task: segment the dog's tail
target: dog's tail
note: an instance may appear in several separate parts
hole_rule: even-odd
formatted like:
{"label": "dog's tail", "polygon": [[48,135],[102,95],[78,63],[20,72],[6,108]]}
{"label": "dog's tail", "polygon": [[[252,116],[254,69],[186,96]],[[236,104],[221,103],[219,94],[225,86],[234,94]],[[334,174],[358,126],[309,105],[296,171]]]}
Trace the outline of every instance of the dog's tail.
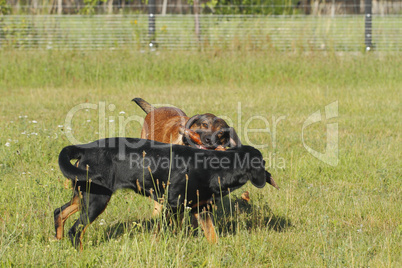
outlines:
{"label": "dog's tail", "polygon": [[146,114],[147,114],[155,109],[155,107],[151,105],[151,104],[140,98],[135,98],[131,101],[134,101],[137,105],[141,107]]}
{"label": "dog's tail", "polygon": [[70,163],[71,159],[76,159],[80,160],[85,153],[85,149],[73,145],[63,148],[59,155],[59,159],[58,160],[60,169],[64,176],[70,180],[87,181],[88,179],[98,177],[97,174],[93,174],[88,170],[79,168]]}

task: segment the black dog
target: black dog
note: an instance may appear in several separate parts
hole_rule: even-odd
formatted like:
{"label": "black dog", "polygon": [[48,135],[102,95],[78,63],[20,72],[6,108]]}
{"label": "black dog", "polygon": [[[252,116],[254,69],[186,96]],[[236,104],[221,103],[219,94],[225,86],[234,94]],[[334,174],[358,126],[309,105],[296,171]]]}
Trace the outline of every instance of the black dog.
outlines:
{"label": "black dog", "polygon": [[[213,243],[217,241],[212,218],[209,212],[211,202],[215,201],[244,185],[249,179],[255,187],[262,188],[267,182],[277,188],[276,184],[264,167],[265,162],[260,152],[255,148],[248,146],[243,146],[225,151],[218,151],[204,150],[178,145],[166,144],[148,140],[127,138],[109,138],[82,145],[64,147],[59,156],[59,165],[63,174],[73,182],[74,188],[74,194],[72,200],[54,211],[54,219],[57,239],[63,238],[64,224],[68,217],[81,209],[81,215],[69,231],[69,236],[74,246],[82,248],[82,237],[88,224],[92,223],[105,209],[113,193],[118,189],[129,188],[140,194],[151,197],[157,202],[164,202],[173,213],[183,211],[184,206],[190,207],[192,213],[199,222],[208,240]],[[71,163],[71,159],[78,159],[76,166]]]}

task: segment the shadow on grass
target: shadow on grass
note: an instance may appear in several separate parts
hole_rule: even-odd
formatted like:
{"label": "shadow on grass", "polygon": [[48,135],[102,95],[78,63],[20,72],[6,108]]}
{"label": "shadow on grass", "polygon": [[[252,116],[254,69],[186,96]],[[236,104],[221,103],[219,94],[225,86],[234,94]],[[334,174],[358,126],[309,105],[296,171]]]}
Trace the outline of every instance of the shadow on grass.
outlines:
{"label": "shadow on grass", "polygon": [[294,226],[289,218],[283,216],[275,215],[267,203],[261,204],[257,201],[255,205],[253,201],[248,202],[240,198],[236,198],[231,200],[227,197],[224,197],[222,201],[217,204],[217,209],[214,216],[216,226],[221,234],[236,234],[237,231],[241,229],[253,230],[260,229],[266,229],[278,232],[283,232]]}
{"label": "shadow on grass", "polygon": [[[236,198],[231,200],[225,196],[222,201],[217,203],[213,212],[215,225],[221,236],[236,234],[240,230],[257,230],[266,229],[278,232],[283,232],[292,227],[292,223],[290,219],[282,216],[275,215],[266,203],[261,204],[257,200],[258,205],[253,202],[247,202],[240,198]],[[198,228],[194,229],[191,225],[191,215],[186,214],[184,218],[185,223],[181,223],[182,228],[177,228],[179,221],[176,214],[169,218],[162,218],[162,217],[146,219],[136,219],[124,221],[116,221],[111,223],[104,232],[106,240],[115,239],[125,234],[131,237],[140,232],[145,232],[158,234],[164,232],[169,232],[174,235],[185,231],[190,235],[196,235],[201,232]]]}
{"label": "shadow on grass", "polygon": [[115,239],[122,236],[122,235],[126,234],[130,237],[134,236],[135,233],[142,232],[150,232],[157,231],[160,219],[132,219],[134,220],[120,221],[115,221],[110,224],[106,229],[104,233],[106,240]]}
{"label": "shadow on grass", "polygon": [[[177,214],[172,215],[174,216],[166,217],[144,218],[140,218],[132,219],[124,221],[114,221],[108,226],[104,232],[105,238],[108,240],[117,238],[123,235],[127,235],[132,238],[136,233],[143,232],[158,234],[165,232],[171,234],[176,234],[182,232],[183,227],[187,229],[187,233],[191,234],[195,231],[190,225],[190,220],[189,215],[183,219],[185,219],[188,222],[184,223],[178,219]],[[178,228],[178,222],[181,222],[181,228]]]}

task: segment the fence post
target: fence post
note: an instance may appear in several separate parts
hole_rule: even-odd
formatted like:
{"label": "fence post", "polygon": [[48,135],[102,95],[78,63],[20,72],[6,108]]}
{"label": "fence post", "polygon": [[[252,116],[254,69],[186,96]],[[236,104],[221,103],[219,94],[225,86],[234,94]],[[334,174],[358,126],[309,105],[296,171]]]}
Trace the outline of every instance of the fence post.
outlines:
{"label": "fence post", "polygon": [[201,39],[201,31],[199,13],[200,15],[199,1],[197,0],[193,0],[193,9],[194,15],[195,29],[195,33],[198,40],[199,42]]}
{"label": "fence post", "polygon": [[155,15],[156,9],[155,0],[149,0],[148,4],[149,6],[149,25],[148,30],[149,40],[149,48],[154,49],[156,45],[155,38]]}
{"label": "fence post", "polygon": [[372,0],[365,0],[365,41],[366,51],[368,51],[372,50],[373,46],[372,41]]}
{"label": "fence post", "polygon": [[63,10],[62,0],[58,0],[57,3],[57,11],[58,15],[62,15],[62,8]]}

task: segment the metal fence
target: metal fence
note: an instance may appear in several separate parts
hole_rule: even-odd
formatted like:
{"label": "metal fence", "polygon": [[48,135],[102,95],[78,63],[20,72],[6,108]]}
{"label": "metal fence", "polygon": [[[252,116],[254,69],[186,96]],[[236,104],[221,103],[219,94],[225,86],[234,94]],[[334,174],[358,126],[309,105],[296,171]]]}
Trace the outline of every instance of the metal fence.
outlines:
{"label": "metal fence", "polygon": [[[239,49],[256,50],[277,50],[284,51],[295,50],[310,51],[315,50],[326,51],[330,50],[341,51],[362,51],[368,48],[380,51],[402,51],[402,1],[396,1],[382,9],[375,5],[371,6],[371,12],[369,16],[364,1],[359,1],[359,6],[345,6],[335,5],[337,0],[333,0],[333,5],[316,6],[311,0],[307,10],[304,0],[289,6],[259,6],[260,11],[248,14],[244,10],[244,6],[227,6],[218,13],[219,6],[215,6],[213,11],[209,5],[199,5],[200,9],[195,9],[193,5],[167,5],[167,0],[158,5],[149,0],[149,5],[126,6],[122,9],[109,4],[94,6],[89,15],[83,15],[81,11],[85,7],[70,9],[66,12],[68,5],[61,9],[54,6],[38,6],[34,9],[22,6],[17,10],[10,8],[9,15],[0,15],[0,49],[127,49],[146,50],[151,45],[163,50],[178,49],[218,49],[235,50]],[[277,15],[271,10],[279,10]],[[243,12],[238,11],[243,7]]]}

